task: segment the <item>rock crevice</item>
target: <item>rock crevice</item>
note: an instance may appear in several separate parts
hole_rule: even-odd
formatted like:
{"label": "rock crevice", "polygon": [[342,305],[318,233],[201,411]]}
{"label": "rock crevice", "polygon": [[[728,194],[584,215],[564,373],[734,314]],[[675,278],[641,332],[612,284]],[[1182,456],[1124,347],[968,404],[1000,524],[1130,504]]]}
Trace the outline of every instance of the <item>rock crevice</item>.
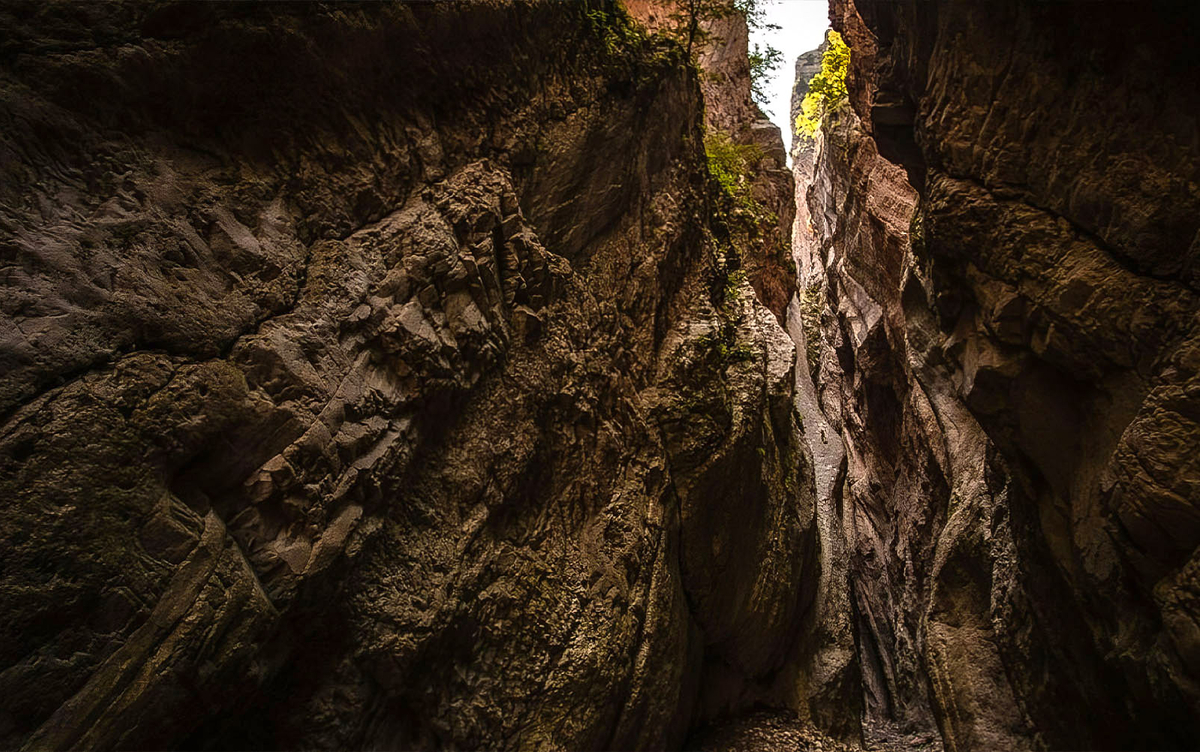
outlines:
{"label": "rock crevice", "polygon": [[[1200,106],[1194,86],[1196,13],[1147,7],[833,0],[830,20],[852,49],[847,102],[832,110],[812,141],[794,141],[789,175],[779,134],[752,101],[745,18],[707,18],[693,61],[672,31],[682,5],[650,0],[329,4],[129,2],[13,4],[0,10],[0,499],[0,747],[18,749],[768,749],[1190,749],[1200,738],[1200,462],[1200,304],[1195,293],[1200,229]],[[822,52],[797,60],[796,108]]]}

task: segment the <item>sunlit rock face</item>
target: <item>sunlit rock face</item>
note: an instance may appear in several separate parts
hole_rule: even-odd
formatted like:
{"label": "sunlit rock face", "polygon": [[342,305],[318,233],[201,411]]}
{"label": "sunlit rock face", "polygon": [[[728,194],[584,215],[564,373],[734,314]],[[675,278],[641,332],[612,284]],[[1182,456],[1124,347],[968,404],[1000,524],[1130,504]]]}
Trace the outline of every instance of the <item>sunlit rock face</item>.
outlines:
{"label": "sunlit rock face", "polygon": [[[1,209],[4,263],[0,352],[0,599],[0,745],[5,748],[654,749],[678,747],[690,728],[761,703],[785,705],[795,684],[800,620],[814,597],[813,475],[793,406],[795,348],[779,323],[788,294],[769,307],[717,257],[703,135],[704,93],[678,48],[636,31],[612,2],[342,5],[197,4],[21,5],[3,9]],[[790,226],[787,172],[777,194],[781,234]],[[748,265],[773,256],[757,245],[739,254]]]}
{"label": "sunlit rock face", "polygon": [[1188,79],[1197,66],[1195,12],[1148,6],[1014,3],[906,3],[836,0],[830,16],[853,50],[849,105],[835,113],[816,142],[812,177],[797,169],[812,227],[798,227],[801,287],[819,290],[820,345],[812,359],[822,409],[844,443],[847,548],[868,728],[955,749],[1092,748],[1191,748],[1200,740],[1199,641],[1200,470],[1194,449],[1200,434],[1195,263],[1200,249],[1200,94]]}

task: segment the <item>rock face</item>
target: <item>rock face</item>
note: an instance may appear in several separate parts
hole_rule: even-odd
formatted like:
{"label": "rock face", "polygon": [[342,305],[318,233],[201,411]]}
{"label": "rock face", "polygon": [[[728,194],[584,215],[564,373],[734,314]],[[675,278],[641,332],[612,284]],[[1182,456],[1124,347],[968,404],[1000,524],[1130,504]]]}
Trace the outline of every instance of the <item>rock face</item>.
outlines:
{"label": "rock face", "polygon": [[758,156],[751,168],[752,196],[769,214],[759,235],[751,239],[744,261],[748,278],[758,297],[776,316],[780,323],[785,322],[787,305],[794,292],[796,281],[790,258],[790,238],[794,217],[794,182],[787,169],[787,162],[780,130],[753,101],[748,53],[749,33],[745,19],[736,14],[708,22],[710,39],[699,52],[699,64],[704,73],[701,82],[705,99],[705,133],[728,133],[734,142],[754,146]]}
{"label": "rock face", "polygon": [[[816,74],[820,72],[824,53],[829,43],[823,41],[816,49],[803,53],[797,57],[794,66],[794,74],[792,92],[789,111],[791,122],[795,121],[802,111],[802,102],[809,89],[809,83]],[[793,159],[799,154],[811,156],[814,152],[814,145],[812,140],[804,138],[801,134],[793,132],[792,137],[791,148]]]}
{"label": "rock face", "polygon": [[1200,248],[1200,95],[1187,78],[1196,68],[1196,12],[1168,13],[1165,5],[1084,7],[1068,3],[934,3],[834,0],[830,17],[851,48],[850,103],[833,114],[817,141],[811,177],[797,170],[813,227],[796,227],[800,288],[819,300],[805,333],[819,333],[811,361],[825,418],[840,436],[845,450],[844,517],[868,741],[906,735],[910,743],[955,749],[1193,748],[1200,740],[1200,556],[1200,472],[1194,447],[1200,435],[1196,265]]}
{"label": "rock face", "polygon": [[[781,324],[786,320],[786,309],[795,289],[796,280],[791,260],[790,239],[795,213],[793,177],[788,173],[782,134],[753,100],[748,52],[749,31],[745,17],[733,11],[737,3],[709,2],[709,16],[701,13],[696,55],[702,74],[700,83],[704,98],[704,123],[706,138],[723,135],[735,144],[754,147],[754,157],[749,168],[750,194],[766,214],[752,236],[745,239],[741,263],[758,298],[774,313]],[[647,28],[684,36],[690,4],[675,0],[624,0],[631,15]]]}
{"label": "rock face", "polygon": [[[820,242],[809,211],[808,188],[812,183],[818,143],[794,135],[791,147],[793,176],[797,190],[792,245],[798,288],[788,307],[787,330],[797,348],[795,397],[798,411],[804,418],[804,441],[813,457],[816,498],[816,518],[820,552],[818,598],[807,623],[809,672],[807,679],[808,693],[800,717],[847,742],[860,741],[864,694],[855,633],[846,531],[852,510],[844,502],[847,459],[837,422],[828,418],[817,386],[822,383],[826,390],[833,381],[828,375],[821,382],[818,367],[823,352],[821,323],[824,306],[823,288],[825,277],[820,255]],[[810,79],[820,68],[825,45],[798,57],[791,105],[793,121],[798,113]]]}
{"label": "rock face", "polygon": [[647,38],[613,4],[544,2],[333,6],[302,4],[28,4],[4,8],[0,198],[4,266],[0,355],[0,600],[0,746],[7,748],[355,748],[620,749],[677,747],[691,727],[760,704],[787,706],[802,662],[799,624],[815,599],[814,477],[793,404],[795,349],[775,317],[715,251],[701,127],[705,105],[697,79],[676,48]]}
{"label": "rock face", "polygon": [[[697,70],[659,30],[671,15],[660,2],[601,2],[498,2],[353,4],[136,2],[7,4],[0,13],[0,748],[13,749],[776,749],[1010,749],[1195,748],[1200,738],[1200,334],[1200,93],[1195,89],[1197,13],[1149,6],[834,0],[830,18],[853,50],[848,100],[811,143],[794,143],[797,205],[779,137],[751,101],[745,22],[736,16],[712,20]],[[755,157],[742,178],[761,213],[747,226],[706,164],[705,135],[719,131]]]}

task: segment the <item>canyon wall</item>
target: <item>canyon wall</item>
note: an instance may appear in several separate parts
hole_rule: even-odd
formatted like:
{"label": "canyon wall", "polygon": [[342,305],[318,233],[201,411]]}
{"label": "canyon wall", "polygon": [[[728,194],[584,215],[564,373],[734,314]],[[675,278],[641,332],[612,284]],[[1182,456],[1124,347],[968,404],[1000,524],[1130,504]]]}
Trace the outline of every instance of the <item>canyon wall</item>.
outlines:
{"label": "canyon wall", "polygon": [[[801,669],[799,622],[813,603],[817,552],[812,471],[793,405],[795,348],[779,323],[792,280],[764,307],[738,266],[764,291],[765,244],[723,247],[703,148],[704,94],[681,49],[633,26],[616,3],[237,4],[230,3],[12,4],[1,10],[0,311],[0,528],[0,746],[7,748],[346,748],[629,749],[678,747],[691,728],[758,703],[787,705]],[[773,169],[781,234],[790,223],[791,192],[780,162]]]}
{"label": "canyon wall", "polygon": [[830,19],[852,48],[849,103],[830,115],[808,161],[796,159],[801,218],[795,232],[801,299],[812,294],[805,329],[823,417],[841,438],[846,458],[842,503],[868,742],[903,737],[908,745],[968,749],[1192,748],[1200,737],[1200,511],[1197,272],[1200,243],[1200,95],[1189,77],[1197,68],[1197,13],[1165,4],[934,3],[834,0]]}
{"label": "canyon wall", "polygon": [[[747,171],[751,197],[764,209],[764,215],[750,222],[752,233],[738,244],[745,250],[742,266],[759,299],[783,322],[796,282],[791,260],[790,239],[795,209],[793,180],[787,169],[787,157],[779,127],[774,125],[753,99],[749,55],[749,30],[746,17],[735,11],[736,3],[713,2],[699,7],[708,9],[708,13],[698,12],[697,32],[694,43],[704,102],[704,131],[706,140],[728,138],[733,144],[749,147]],[[624,0],[623,5],[644,28],[673,36],[686,45],[689,4],[672,0]]]}
{"label": "canyon wall", "polygon": [[[407,749],[744,749],[865,743],[869,749],[1193,748],[1200,737],[1200,300],[1200,105],[1197,13],[1168,6],[833,0],[830,19],[852,49],[848,103],[831,112],[813,141],[794,141],[789,175],[779,134],[752,102],[744,18],[706,18],[694,66],[671,29],[680,6],[651,0],[351,4],[143,2],[10,4],[0,9],[0,641],[0,748]],[[732,192],[713,172],[725,143],[742,161]],[[796,64],[803,81],[819,66],[819,49]]]}

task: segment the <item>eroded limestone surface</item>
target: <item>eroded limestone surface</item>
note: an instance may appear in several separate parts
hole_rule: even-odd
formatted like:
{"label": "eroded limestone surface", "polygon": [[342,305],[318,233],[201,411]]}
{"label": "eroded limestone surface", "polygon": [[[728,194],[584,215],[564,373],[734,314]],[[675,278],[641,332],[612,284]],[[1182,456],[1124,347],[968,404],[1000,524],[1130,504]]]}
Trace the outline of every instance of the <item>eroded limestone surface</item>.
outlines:
{"label": "eroded limestone surface", "polygon": [[647,37],[610,4],[516,3],[341,6],[129,3],[104,7],[61,4],[6,7],[1,201],[4,235],[0,482],[2,488],[0,746],[36,749],[167,747],[632,749],[676,747],[697,722],[781,696],[774,678],[796,663],[796,620],[812,597],[813,491],[791,398],[794,346],[710,236],[711,189],[701,144],[702,91],[675,46]]}
{"label": "eroded limestone surface", "polygon": [[[848,99],[811,142],[796,142],[789,176],[779,135],[751,101],[746,22],[736,15],[707,20],[694,66],[664,32],[678,7],[656,0],[348,4],[142,2],[13,4],[0,8],[0,607],[0,747],[19,749],[1009,749],[1194,748],[1200,738],[1200,468],[1198,464],[1200,151],[1196,12],[1163,5],[833,1],[830,19],[852,49]],[[753,157],[740,178],[760,211],[739,213],[708,170],[704,141],[716,130]],[[798,61],[798,76],[814,72],[820,51]]]}
{"label": "eroded limestone surface", "polygon": [[845,525],[868,729],[918,740],[940,735],[948,749],[1191,748],[1200,736],[1195,652],[1197,511],[1195,348],[1197,318],[1194,267],[1200,217],[1197,127],[1200,102],[1184,71],[1195,70],[1195,12],[1167,13],[1163,7],[888,2],[837,0],[830,18],[853,49],[849,105],[835,112],[796,172],[812,227],[796,227],[801,288],[819,299],[819,344],[813,362],[822,409],[845,443]]}

